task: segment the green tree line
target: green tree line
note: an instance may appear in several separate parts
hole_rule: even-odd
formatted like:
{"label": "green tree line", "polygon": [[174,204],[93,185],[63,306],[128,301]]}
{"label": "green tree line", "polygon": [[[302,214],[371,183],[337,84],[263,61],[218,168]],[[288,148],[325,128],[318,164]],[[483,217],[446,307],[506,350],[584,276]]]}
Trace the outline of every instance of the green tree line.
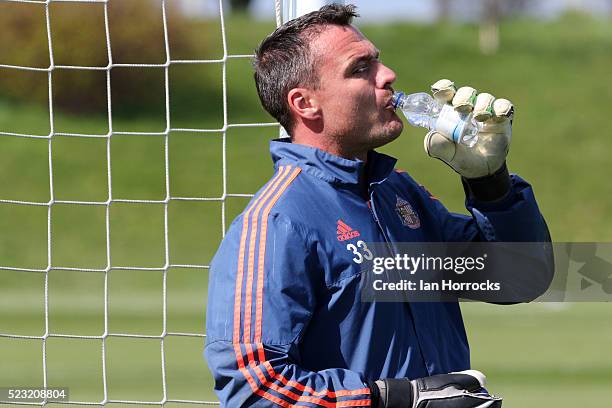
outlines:
{"label": "green tree line", "polygon": [[[49,27],[53,66],[107,67],[111,54],[113,64],[163,64],[167,60],[164,35],[164,28],[161,2],[142,0],[111,0],[108,4],[108,34],[111,46],[108,51],[104,3],[49,3]],[[39,68],[49,68],[51,61],[44,4],[1,2],[0,7],[0,64]],[[64,69],[52,70],[53,102],[57,110],[83,114],[104,113],[107,105],[106,84],[106,72],[102,70]],[[135,68],[113,67],[111,71],[111,87],[113,111],[119,114],[144,114],[159,110],[159,105],[163,103],[163,93],[160,98],[159,85],[163,80],[163,68]],[[166,4],[166,25],[171,59],[184,59],[205,58],[211,46],[209,23],[192,19],[180,12],[174,1]],[[48,99],[48,72],[5,68],[0,70],[0,97],[17,102],[46,104]],[[191,99],[185,93],[202,95],[212,92],[210,82],[186,75],[172,77],[174,91],[178,101]]]}

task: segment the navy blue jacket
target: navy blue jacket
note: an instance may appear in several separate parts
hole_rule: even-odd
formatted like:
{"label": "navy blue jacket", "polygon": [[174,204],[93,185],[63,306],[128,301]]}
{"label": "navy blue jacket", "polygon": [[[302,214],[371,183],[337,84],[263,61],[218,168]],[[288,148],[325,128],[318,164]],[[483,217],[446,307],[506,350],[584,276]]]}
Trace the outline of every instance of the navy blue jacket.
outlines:
{"label": "navy blue jacket", "polygon": [[[362,251],[359,242],[422,242],[495,240],[506,241],[546,241],[548,232],[529,184],[512,175],[512,190],[506,198],[487,207],[468,200],[466,204],[471,216],[451,213],[407,174],[394,169],[396,159],[371,151],[366,167],[363,162],[344,159],[311,147],[272,140],[271,151],[276,171],[271,180],[258,192],[242,214],[233,222],[211,264],[207,315],[205,356],[215,379],[215,389],[223,406],[287,407],[300,406],[313,407],[370,406],[370,391],[366,381],[392,377],[414,378],[468,369],[470,364],[468,343],[458,303],[361,302],[360,289],[362,271],[353,260],[355,248]],[[404,212],[396,211],[400,204]]]}

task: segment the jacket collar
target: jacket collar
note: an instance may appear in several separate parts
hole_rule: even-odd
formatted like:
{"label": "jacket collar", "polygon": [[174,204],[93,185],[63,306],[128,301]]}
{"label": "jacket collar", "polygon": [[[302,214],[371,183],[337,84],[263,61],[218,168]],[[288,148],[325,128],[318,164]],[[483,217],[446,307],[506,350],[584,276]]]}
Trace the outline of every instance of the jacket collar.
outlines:
{"label": "jacket collar", "polygon": [[275,139],[270,142],[270,150],[275,167],[286,164],[293,164],[298,166],[304,171],[327,182],[335,184],[359,186],[366,179],[369,184],[384,181],[393,170],[397,159],[372,150],[368,154],[368,166],[362,160],[351,160],[339,157],[310,146],[292,143],[288,139]]}

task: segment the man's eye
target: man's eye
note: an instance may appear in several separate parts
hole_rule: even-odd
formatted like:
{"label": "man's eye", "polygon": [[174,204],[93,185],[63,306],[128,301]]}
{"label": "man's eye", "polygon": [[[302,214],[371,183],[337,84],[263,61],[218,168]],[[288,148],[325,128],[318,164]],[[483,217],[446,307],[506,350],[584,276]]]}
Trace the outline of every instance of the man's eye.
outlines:
{"label": "man's eye", "polygon": [[356,74],[366,73],[368,71],[369,67],[368,65],[361,65],[363,66],[358,66],[358,67],[354,69],[353,73]]}

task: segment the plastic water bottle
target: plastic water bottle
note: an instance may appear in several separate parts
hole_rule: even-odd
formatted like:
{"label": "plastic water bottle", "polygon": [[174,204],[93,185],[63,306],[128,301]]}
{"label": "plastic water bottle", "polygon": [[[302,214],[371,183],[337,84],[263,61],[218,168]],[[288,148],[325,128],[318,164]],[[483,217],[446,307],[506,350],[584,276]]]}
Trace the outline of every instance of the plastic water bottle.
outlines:
{"label": "plastic water bottle", "polygon": [[456,143],[461,143],[470,147],[474,146],[478,139],[478,133],[482,125],[474,119],[472,114],[463,114],[455,110],[452,105],[439,102],[430,95],[426,93],[405,94],[402,92],[395,92],[392,98],[393,109],[400,109],[404,114],[410,125],[426,128],[430,130],[434,130]]}

